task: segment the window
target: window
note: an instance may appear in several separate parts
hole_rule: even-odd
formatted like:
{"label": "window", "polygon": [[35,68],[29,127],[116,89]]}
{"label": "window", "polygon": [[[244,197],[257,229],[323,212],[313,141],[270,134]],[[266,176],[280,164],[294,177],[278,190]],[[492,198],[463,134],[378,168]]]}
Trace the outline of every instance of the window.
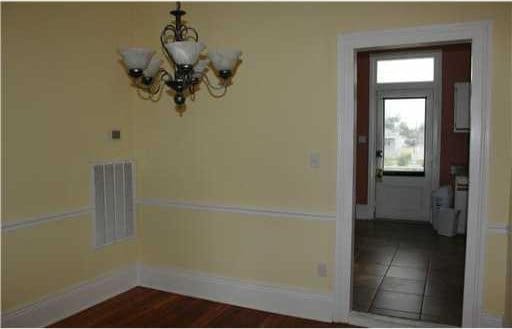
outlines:
{"label": "window", "polygon": [[424,176],[425,140],[425,130],[426,98],[384,98],[384,175],[393,175]]}
{"label": "window", "polygon": [[393,83],[416,82],[430,82],[434,81],[434,57],[426,57],[422,58],[391,59],[381,60],[377,60],[377,83]]}

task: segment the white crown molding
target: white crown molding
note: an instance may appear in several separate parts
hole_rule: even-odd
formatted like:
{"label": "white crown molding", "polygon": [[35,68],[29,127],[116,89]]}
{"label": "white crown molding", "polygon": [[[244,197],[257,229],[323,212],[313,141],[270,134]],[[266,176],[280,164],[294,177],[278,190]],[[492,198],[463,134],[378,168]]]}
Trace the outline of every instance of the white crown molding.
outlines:
{"label": "white crown molding", "polygon": [[43,215],[27,218],[12,220],[2,220],[3,224],[2,223],[1,229],[3,232],[7,232],[30,227],[53,221],[75,218],[81,215],[87,214],[92,211],[91,207],[76,208],[78,209],[69,210],[57,213]]}
{"label": "white crown molding", "polygon": [[1,323],[2,327],[44,327],[103,301],[130,289],[137,285],[137,267],[133,265],[129,266],[80,283],[72,286],[59,293],[48,295],[34,302],[10,311],[3,313]]}
{"label": "white crown molding", "polygon": [[252,215],[274,217],[294,218],[312,220],[320,220],[335,221],[336,215],[332,213],[306,212],[293,210],[264,208],[248,207],[237,205],[229,205],[208,203],[192,202],[157,199],[138,199],[136,204],[147,206],[155,206],[167,208],[176,208],[198,210],[217,212],[227,212],[248,215]]}
{"label": "white crown molding", "polygon": [[171,267],[153,267],[145,265],[139,265],[140,285],[151,288],[224,303],[275,313],[329,322],[332,321],[332,307],[333,299],[331,294],[316,293],[299,288],[270,285],[266,283],[242,280]]}

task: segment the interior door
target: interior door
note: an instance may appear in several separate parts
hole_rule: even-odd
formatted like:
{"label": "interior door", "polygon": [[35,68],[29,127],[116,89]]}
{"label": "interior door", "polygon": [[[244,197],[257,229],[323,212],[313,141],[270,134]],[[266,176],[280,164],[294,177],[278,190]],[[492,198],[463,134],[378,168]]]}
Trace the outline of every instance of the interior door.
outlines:
{"label": "interior door", "polygon": [[376,162],[377,166],[375,190],[375,217],[380,218],[425,221],[430,221],[431,185],[432,137],[432,90],[390,90],[378,92],[377,99],[376,142]]}

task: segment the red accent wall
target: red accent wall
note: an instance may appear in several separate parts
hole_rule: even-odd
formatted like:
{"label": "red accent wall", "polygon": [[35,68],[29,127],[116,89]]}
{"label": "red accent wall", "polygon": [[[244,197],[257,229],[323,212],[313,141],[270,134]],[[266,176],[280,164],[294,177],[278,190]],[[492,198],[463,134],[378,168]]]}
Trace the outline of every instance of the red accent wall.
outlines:
{"label": "red accent wall", "polygon": [[[357,54],[357,128],[356,126],[357,136],[369,136],[369,77],[369,52],[361,52]],[[356,204],[367,204],[368,179],[368,143],[361,144],[356,141],[357,145],[356,150]]]}
{"label": "red accent wall", "polygon": [[[451,184],[450,165],[462,165],[467,167],[469,162],[469,133],[453,133],[454,119],[453,110],[454,82],[469,82],[471,75],[471,44],[456,44],[437,47],[414,48],[417,50],[435,50],[440,49],[442,53],[442,108],[440,176],[440,185]],[[369,82],[370,52],[358,52],[357,57],[357,136],[368,136],[369,132],[368,122],[369,118]],[[356,143],[356,204],[367,204],[368,178],[368,143]]]}
{"label": "red accent wall", "polygon": [[469,161],[469,133],[453,133],[454,123],[453,103],[454,97],[454,82],[467,82],[471,81],[471,44],[463,44],[461,45],[451,45],[442,47],[443,55],[443,59],[442,110],[441,152],[440,171],[440,184],[443,185],[451,184],[450,165],[463,165],[467,168]]}

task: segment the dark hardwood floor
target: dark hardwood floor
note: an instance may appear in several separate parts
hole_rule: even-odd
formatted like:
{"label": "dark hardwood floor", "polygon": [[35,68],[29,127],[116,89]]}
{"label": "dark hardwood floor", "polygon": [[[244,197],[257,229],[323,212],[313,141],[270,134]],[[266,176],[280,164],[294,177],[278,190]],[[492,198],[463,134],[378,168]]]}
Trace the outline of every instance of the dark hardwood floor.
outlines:
{"label": "dark hardwood floor", "polygon": [[49,327],[350,327],[346,324],[322,322],[270,313],[246,308],[194,298],[142,287],[137,287],[51,325]]}

